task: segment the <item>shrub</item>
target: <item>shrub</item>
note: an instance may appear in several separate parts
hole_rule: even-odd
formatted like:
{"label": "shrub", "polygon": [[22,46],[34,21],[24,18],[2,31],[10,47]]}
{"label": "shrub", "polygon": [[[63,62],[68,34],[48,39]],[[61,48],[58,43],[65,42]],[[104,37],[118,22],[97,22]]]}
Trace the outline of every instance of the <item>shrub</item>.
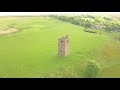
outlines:
{"label": "shrub", "polygon": [[94,31],[85,29],[84,31],[83,29],[83,31],[91,33],[97,33]]}
{"label": "shrub", "polygon": [[83,14],[75,16],[73,15],[58,15],[50,16],[56,18],[63,21],[70,22],[73,24],[78,25],[85,27],[90,28],[94,26],[97,28],[95,29],[104,29],[104,30],[109,32],[112,31],[117,31],[115,30],[120,31],[120,24],[119,20],[116,20],[111,17],[106,16],[104,17],[100,16],[102,17],[98,16],[100,17],[93,15],[86,15]]}
{"label": "shrub", "polygon": [[86,67],[85,72],[85,77],[88,78],[95,78],[100,74],[101,70],[101,68],[99,64],[97,63],[95,63],[97,62],[93,60],[89,60]]}

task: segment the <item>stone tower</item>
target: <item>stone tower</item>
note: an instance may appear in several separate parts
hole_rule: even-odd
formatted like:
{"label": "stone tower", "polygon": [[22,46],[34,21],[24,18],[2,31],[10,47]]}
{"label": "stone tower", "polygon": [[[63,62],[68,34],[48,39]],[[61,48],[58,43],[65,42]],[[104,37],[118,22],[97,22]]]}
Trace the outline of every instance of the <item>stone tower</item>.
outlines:
{"label": "stone tower", "polygon": [[69,44],[70,46],[69,41],[69,36],[67,34],[66,36],[58,39],[58,55],[62,57],[67,57],[65,56],[69,55]]}

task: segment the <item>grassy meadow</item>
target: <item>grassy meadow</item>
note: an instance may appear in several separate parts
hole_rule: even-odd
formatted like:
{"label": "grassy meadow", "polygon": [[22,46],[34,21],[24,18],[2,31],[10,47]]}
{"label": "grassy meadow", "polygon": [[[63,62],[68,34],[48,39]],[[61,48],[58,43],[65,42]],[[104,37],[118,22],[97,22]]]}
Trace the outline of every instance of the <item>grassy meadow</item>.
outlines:
{"label": "grassy meadow", "polygon": [[[3,30],[13,28],[18,29],[20,32],[4,35],[0,35],[0,77],[3,78],[50,78],[48,77],[57,78],[72,78],[70,77],[77,78],[77,77],[84,78],[83,74],[87,59],[88,60],[96,60],[101,66],[103,70],[101,71],[103,71],[99,77],[120,77],[120,70],[119,72],[120,64],[120,41],[107,34],[103,32],[102,34],[91,33],[85,32],[83,31],[84,27],[80,26],[74,25],[68,22],[61,21],[51,17],[46,17],[40,16],[38,17],[0,17],[0,30]],[[70,55],[65,58],[62,58],[58,56],[58,38],[65,36],[65,35],[69,35],[70,37]],[[114,32],[114,35],[120,35],[120,33],[115,34]]]}

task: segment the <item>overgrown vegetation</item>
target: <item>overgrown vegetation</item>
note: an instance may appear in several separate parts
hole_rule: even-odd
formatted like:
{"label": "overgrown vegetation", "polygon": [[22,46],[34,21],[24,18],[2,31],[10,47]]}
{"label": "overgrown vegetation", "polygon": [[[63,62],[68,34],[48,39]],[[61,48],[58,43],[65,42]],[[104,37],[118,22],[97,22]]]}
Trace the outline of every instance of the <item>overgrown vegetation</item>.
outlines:
{"label": "overgrown vegetation", "polygon": [[97,63],[96,62],[95,60],[89,60],[86,67],[85,72],[85,74],[84,74],[86,78],[95,78],[100,74],[101,70],[101,66]]}
{"label": "overgrown vegetation", "polygon": [[115,19],[109,16],[103,16],[89,15],[85,14],[87,15],[82,14],[80,15],[51,15],[51,17],[54,17],[60,20],[73,23],[73,24],[83,26],[88,28],[99,29],[103,29],[110,32],[110,31],[114,31],[119,32],[120,30],[120,23],[118,19]]}
{"label": "overgrown vegetation", "polygon": [[92,30],[86,29],[83,30],[83,31],[91,33],[95,33],[97,32]]}

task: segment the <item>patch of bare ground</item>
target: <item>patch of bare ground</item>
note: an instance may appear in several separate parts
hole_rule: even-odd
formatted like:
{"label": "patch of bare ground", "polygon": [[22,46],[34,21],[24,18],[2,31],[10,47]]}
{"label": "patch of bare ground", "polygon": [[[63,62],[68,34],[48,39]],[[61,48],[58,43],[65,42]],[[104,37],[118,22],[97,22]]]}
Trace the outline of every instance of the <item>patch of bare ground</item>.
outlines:
{"label": "patch of bare ground", "polygon": [[19,32],[19,30],[17,29],[9,29],[5,30],[0,30],[0,35],[12,34],[13,33]]}

